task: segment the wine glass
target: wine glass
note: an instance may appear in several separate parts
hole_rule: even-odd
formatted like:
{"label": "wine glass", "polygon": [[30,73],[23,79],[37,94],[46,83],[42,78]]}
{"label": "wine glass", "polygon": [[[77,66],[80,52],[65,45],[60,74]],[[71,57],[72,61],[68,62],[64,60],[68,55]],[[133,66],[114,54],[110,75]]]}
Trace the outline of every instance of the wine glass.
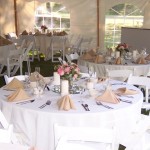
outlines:
{"label": "wine glass", "polygon": [[35,67],[35,72],[38,72],[40,75],[40,67]]}
{"label": "wine glass", "polygon": [[94,70],[92,66],[89,66],[88,69],[88,71],[90,78],[92,77],[93,73]]}

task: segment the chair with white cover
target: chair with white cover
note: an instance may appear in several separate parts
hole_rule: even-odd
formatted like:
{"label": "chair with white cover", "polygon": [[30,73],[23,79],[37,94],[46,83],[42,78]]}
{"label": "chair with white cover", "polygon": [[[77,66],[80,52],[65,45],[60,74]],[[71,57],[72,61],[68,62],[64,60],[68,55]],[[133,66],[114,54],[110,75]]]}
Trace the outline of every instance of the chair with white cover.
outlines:
{"label": "chair with white cover", "polygon": [[19,144],[5,143],[1,143],[0,141],[0,149],[3,150],[29,150],[29,147],[28,146],[24,146]]}
{"label": "chair with white cover", "polygon": [[67,60],[67,62],[72,63],[72,62],[71,58],[69,54],[66,54],[65,56]]}
{"label": "chair with white cover", "polygon": [[116,132],[115,128],[107,127],[91,127],[69,126],[63,126],[56,124],[55,123],[54,127],[55,147],[57,148],[55,150],[95,150],[100,150],[98,149],[107,150],[116,150],[116,146],[118,149],[118,144],[116,144]]}
{"label": "chair with white cover", "polygon": [[83,53],[84,52],[90,49],[90,46],[92,42],[93,38],[91,37],[83,37],[82,40],[79,51],[78,52],[80,55],[80,57]]}
{"label": "chair with white cover", "polygon": [[70,48],[69,46],[70,50],[71,53],[78,52],[80,51],[81,43],[82,43],[82,39],[81,35],[78,35],[74,41],[73,40],[73,44],[72,42]]}
{"label": "chair with white cover", "polygon": [[[28,56],[29,51],[32,49],[33,43],[34,42],[31,42],[26,50],[24,47],[21,54],[16,54],[14,53],[13,55],[13,52],[11,52],[8,54],[6,66],[7,66],[7,73],[8,77],[13,76],[14,76],[19,68],[20,68],[20,75],[22,75],[22,65],[23,61],[25,61]],[[26,62],[29,63],[29,61]]]}
{"label": "chair with white cover", "polygon": [[126,81],[131,74],[133,74],[133,71],[131,70],[126,70],[128,69],[124,70],[119,69],[121,70],[110,70],[106,68],[106,71],[107,77],[114,79],[117,79],[122,81]]}
{"label": "chair with white cover", "polygon": [[8,84],[9,83],[15,78],[21,81],[25,81],[25,77],[26,79],[25,75],[19,75],[11,77],[9,77],[6,75],[4,75],[5,83]]}
{"label": "chair with white cover", "polygon": [[22,35],[21,37],[22,41],[24,38],[26,42],[26,46],[27,48],[32,41],[33,45],[33,46],[31,50],[32,54],[30,61],[34,61],[34,58],[37,58],[40,62],[40,47],[36,44],[35,39],[33,35]]}
{"label": "chair with white cover", "polygon": [[65,48],[67,37],[65,36],[53,36],[52,38],[52,42],[50,50],[51,50],[52,62],[58,62],[58,56],[56,56],[56,53],[59,52],[61,53],[61,56],[64,61],[65,55]]}
{"label": "chair with white cover", "polygon": [[[2,149],[5,150],[27,150],[30,148],[27,146],[22,145],[23,141],[23,139],[22,134],[20,134],[14,133],[13,129],[13,125],[8,123],[6,119],[1,110],[0,111],[0,149],[4,148]],[[21,149],[18,149],[19,148]]]}
{"label": "chair with white cover", "polygon": [[150,136],[150,117],[145,115],[141,115],[135,126],[135,127],[131,133],[129,134],[127,139],[125,139],[126,141],[126,149],[124,150],[150,150],[150,142],[149,144]]}
{"label": "chair with white cover", "polygon": [[142,108],[147,108],[145,109],[150,108],[150,103],[148,103],[148,94],[149,96],[148,91],[150,83],[150,78],[143,76],[136,76],[130,75],[127,82],[129,84],[136,85],[140,86],[145,87],[145,102],[143,102],[143,104]]}
{"label": "chair with white cover", "polygon": [[8,124],[8,123],[2,112],[0,110],[0,142],[5,143],[10,143],[12,139],[13,133],[13,125],[12,124]]}
{"label": "chair with white cover", "polygon": [[59,62],[62,64],[67,64],[67,63],[64,59],[63,61],[61,57],[58,57]]}

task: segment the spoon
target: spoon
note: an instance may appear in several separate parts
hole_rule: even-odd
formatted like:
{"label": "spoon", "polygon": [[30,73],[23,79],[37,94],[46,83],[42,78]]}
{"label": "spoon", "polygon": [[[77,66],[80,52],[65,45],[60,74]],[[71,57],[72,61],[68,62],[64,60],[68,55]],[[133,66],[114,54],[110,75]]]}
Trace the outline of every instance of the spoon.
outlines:
{"label": "spoon", "polygon": [[41,109],[45,107],[46,105],[50,105],[51,103],[51,101],[49,99],[47,102],[39,107]]}

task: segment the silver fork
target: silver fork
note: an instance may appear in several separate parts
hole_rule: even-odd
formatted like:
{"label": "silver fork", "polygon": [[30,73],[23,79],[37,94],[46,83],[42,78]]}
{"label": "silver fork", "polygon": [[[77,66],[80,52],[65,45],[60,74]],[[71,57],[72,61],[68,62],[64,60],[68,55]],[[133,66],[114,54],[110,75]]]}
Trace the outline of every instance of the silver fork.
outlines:
{"label": "silver fork", "polygon": [[105,105],[99,101],[96,101],[96,104],[99,105],[100,105],[106,108],[111,109],[115,109],[107,105]]}
{"label": "silver fork", "polygon": [[50,105],[51,103],[51,101],[49,99],[47,102],[39,107],[41,109],[45,107],[46,105]]}

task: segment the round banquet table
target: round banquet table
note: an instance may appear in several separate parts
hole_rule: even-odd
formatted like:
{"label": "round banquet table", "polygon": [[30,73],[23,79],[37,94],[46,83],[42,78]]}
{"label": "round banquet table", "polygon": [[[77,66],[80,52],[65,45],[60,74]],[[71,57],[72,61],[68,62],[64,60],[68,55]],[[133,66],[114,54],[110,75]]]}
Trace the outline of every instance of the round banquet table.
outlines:
{"label": "round banquet table", "polygon": [[[32,145],[36,146],[40,150],[54,150],[54,136],[53,125],[56,123],[63,125],[70,126],[87,126],[98,127],[111,124],[113,121],[117,129],[117,138],[120,144],[125,144],[129,133],[131,132],[134,127],[136,122],[139,118],[141,110],[143,99],[143,95],[141,91],[137,88],[131,85],[125,83],[121,84],[122,82],[114,80],[109,80],[110,85],[111,85],[113,90],[121,87],[125,87],[139,91],[131,98],[123,96],[123,99],[131,100],[133,104],[123,102],[117,103],[119,104],[104,103],[115,109],[108,109],[102,106],[97,105],[93,97],[87,96],[89,95],[87,90],[83,93],[82,98],[80,94],[72,94],[70,95],[75,105],[76,109],[67,111],[61,110],[58,109],[57,101],[60,97],[60,93],[53,92],[51,85],[50,87],[51,91],[45,90],[44,94],[37,98],[32,95],[35,99],[35,101],[31,103],[21,104],[17,104],[14,102],[7,102],[6,94],[7,95],[13,92],[12,91],[4,90],[2,87],[0,90],[0,107],[8,122],[14,125],[15,132],[24,133],[25,138],[28,145]],[[99,90],[99,95],[104,87],[102,83],[97,83],[95,86],[96,90]],[[81,105],[81,97],[84,103],[88,104],[90,111],[86,111]],[[51,102],[51,106],[47,106],[42,109],[38,108],[48,100],[52,101]],[[76,84],[84,85],[87,79],[80,79]],[[26,91],[31,94],[31,89]]]}
{"label": "round banquet table", "polygon": [[126,63],[128,64],[122,65],[111,64],[105,63],[96,63],[86,60],[84,60],[80,58],[78,60],[78,65],[87,66],[87,67],[92,66],[93,66],[94,70],[95,71],[97,76],[100,77],[106,76],[107,75],[106,73],[106,69],[111,70],[120,70],[118,69],[124,70],[129,69],[127,70],[132,70],[134,75],[138,75],[136,76],[143,75],[147,75],[147,74],[149,71],[150,67],[150,63],[146,64],[136,64],[131,62],[131,60],[126,60]]}

